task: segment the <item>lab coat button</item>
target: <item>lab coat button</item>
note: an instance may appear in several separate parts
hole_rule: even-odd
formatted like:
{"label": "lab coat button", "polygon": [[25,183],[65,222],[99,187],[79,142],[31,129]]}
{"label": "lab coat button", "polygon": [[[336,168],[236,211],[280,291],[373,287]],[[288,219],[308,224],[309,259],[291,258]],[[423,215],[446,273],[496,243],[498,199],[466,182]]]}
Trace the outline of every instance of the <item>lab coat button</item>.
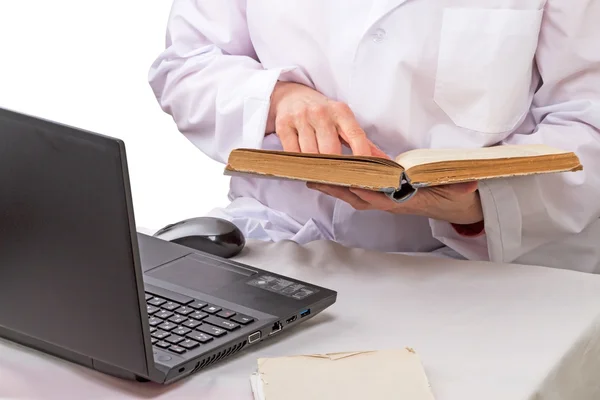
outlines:
{"label": "lab coat button", "polygon": [[387,33],[386,32],[385,30],[381,29],[377,29],[372,35],[373,41],[377,43],[378,43],[382,42],[385,38]]}

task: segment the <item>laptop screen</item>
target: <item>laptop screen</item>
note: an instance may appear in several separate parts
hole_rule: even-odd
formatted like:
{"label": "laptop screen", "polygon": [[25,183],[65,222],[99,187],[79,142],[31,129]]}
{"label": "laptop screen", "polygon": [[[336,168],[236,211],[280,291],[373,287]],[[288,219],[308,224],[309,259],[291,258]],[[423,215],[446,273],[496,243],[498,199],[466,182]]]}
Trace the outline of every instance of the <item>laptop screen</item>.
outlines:
{"label": "laptop screen", "polygon": [[65,354],[77,355],[83,363],[101,362],[142,375],[148,374],[147,351],[152,355],[151,348],[144,343],[140,305],[144,304],[138,289],[142,289],[133,218],[123,146],[120,141],[47,121],[0,109],[0,305],[0,336]]}

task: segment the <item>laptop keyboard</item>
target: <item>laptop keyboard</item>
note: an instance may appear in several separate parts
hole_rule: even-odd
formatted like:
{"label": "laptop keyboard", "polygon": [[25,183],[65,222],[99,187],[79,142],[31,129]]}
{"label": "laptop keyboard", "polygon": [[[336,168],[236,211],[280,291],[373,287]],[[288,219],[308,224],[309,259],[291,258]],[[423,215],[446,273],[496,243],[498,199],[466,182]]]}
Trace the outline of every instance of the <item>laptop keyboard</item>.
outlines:
{"label": "laptop keyboard", "polygon": [[178,354],[183,354],[191,350],[196,349],[202,345],[224,337],[229,333],[254,322],[254,318],[208,303],[182,295],[170,296],[165,293],[150,293],[146,290],[146,302],[153,347],[163,349]]}

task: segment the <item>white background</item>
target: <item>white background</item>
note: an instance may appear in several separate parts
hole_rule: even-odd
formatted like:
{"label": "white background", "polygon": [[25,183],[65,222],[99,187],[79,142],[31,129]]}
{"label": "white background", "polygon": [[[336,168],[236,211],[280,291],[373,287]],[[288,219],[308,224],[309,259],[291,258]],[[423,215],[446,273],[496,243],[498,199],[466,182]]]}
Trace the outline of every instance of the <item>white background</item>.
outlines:
{"label": "white background", "polygon": [[137,224],[153,230],[185,218],[203,215],[215,207],[225,206],[227,202],[228,179],[222,174],[223,165],[211,160],[192,145],[180,134],[171,118],[160,109],[147,82],[149,66],[164,48],[166,24],[172,0],[0,0],[0,106],[123,139],[126,143]]}

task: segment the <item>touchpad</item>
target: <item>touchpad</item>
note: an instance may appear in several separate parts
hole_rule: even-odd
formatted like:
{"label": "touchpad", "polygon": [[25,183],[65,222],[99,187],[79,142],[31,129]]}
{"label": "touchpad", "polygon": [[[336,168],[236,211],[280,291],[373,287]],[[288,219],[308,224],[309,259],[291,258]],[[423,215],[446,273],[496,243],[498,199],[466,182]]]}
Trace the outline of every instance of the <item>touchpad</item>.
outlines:
{"label": "touchpad", "polygon": [[254,271],[243,269],[225,262],[221,262],[207,258],[197,259],[188,256],[163,266],[154,269],[146,273],[146,275],[155,278],[187,288],[209,294],[213,293],[224,287],[229,285],[239,280],[245,279],[254,274]]}

